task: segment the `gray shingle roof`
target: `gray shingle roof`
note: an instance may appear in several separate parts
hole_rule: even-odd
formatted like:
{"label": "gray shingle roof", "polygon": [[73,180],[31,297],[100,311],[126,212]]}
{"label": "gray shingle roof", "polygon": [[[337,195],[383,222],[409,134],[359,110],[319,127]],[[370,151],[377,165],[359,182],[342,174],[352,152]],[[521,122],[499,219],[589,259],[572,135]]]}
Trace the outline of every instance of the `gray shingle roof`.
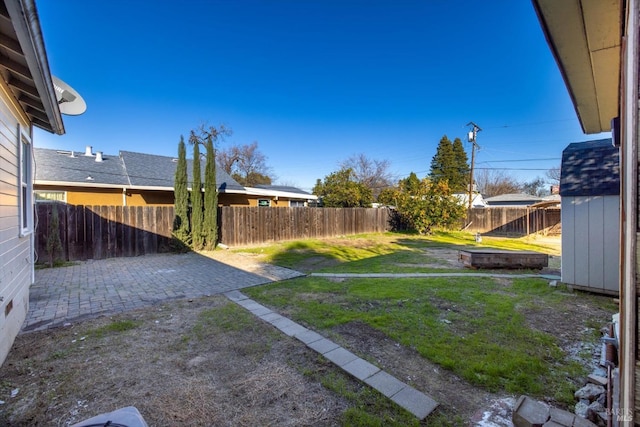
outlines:
{"label": "gray shingle roof", "polygon": [[535,203],[543,200],[544,198],[528,194],[520,193],[514,193],[512,194],[504,194],[496,196],[485,198],[485,200],[488,204],[492,204],[510,202],[523,203],[528,202]]}
{"label": "gray shingle roof", "polygon": [[589,196],[620,195],[619,149],[612,146],[612,139],[606,139],[569,144],[563,152],[562,159],[560,189],[560,196]]}
{"label": "gray shingle roof", "polygon": [[[111,185],[118,186],[155,187],[163,187],[173,190],[175,171],[178,163],[171,157],[125,151],[121,151],[119,156],[109,155],[103,155],[103,162],[95,162],[95,156],[86,156],[82,153],[76,153],[72,158],[69,151],[64,151],[40,148],[34,148],[34,154],[36,166],[36,181]],[[218,166],[216,170],[216,181],[221,191],[245,191],[245,189]],[[192,183],[192,160],[188,160],[188,181]],[[202,160],[202,180],[204,181],[205,160]]]}
{"label": "gray shingle roof", "polygon": [[96,162],[96,156],[85,156],[83,152],[75,153],[71,158],[71,152],[40,148],[34,148],[35,170],[35,181],[51,181],[71,183],[96,184],[110,184],[116,186],[128,185],[128,179],[122,162],[119,156],[103,155],[103,162]]}
{"label": "gray shingle roof", "polygon": [[[177,166],[177,159],[172,157],[125,151],[120,151],[120,156],[123,160],[128,175],[132,185],[137,186],[156,186],[173,188],[174,184],[175,173]],[[245,188],[238,183],[219,167],[216,167],[216,181],[220,191],[243,191]],[[187,163],[188,182],[190,187],[193,180],[193,160],[188,158]],[[206,162],[201,159],[201,164],[202,182],[204,182],[204,173]]]}

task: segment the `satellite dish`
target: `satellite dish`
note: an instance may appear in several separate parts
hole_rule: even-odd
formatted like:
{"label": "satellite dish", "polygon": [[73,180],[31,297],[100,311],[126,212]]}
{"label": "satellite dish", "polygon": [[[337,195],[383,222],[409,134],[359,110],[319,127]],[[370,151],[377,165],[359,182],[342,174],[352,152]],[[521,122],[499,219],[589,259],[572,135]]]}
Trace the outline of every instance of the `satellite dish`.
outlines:
{"label": "satellite dish", "polygon": [[61,113],[67,115],[82,115],[86,110],[86,104],[83,98],[70,86],[59,78],[52,76],[54,86],[59,107]]}

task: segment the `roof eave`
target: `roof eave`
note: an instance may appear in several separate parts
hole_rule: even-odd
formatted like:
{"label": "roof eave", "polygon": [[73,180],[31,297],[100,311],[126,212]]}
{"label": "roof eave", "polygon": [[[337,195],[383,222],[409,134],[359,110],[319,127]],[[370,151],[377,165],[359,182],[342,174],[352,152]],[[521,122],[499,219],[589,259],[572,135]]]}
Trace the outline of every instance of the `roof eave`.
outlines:
{"label": "roof eave", "polygon": [[33,123],[45,130],[60,135],[65,133],[64,125],[56,97],[39,20],[34,0],[5,0],[5,4],[8,11],[30,71],[37,91],[40,97],[50,124],[50,128]]}
{"label": "roof eave", "polygon": [[597,2],[581,0],[532,0],[534,8],[547,41],[561,73],[583,130],[587,134],[599,133],[611,130],[611,120],[619,115],[619,95],[621,38],[622,30],[622,5],[620,0],[602,0]]}

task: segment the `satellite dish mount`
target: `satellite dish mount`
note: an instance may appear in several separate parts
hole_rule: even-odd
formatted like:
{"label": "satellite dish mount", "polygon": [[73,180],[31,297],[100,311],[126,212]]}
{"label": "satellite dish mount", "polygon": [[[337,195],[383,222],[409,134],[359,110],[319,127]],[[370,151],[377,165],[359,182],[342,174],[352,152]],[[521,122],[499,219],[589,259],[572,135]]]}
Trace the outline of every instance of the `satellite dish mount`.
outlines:
{"label": "satellite dish mount", "polygon": [[60,79],[52,75],[52,78],[55,90],[59,108],[61,113],[67,115],[82,115],[86,110],[86,103],[79,93],[76,91],[69,85]]}

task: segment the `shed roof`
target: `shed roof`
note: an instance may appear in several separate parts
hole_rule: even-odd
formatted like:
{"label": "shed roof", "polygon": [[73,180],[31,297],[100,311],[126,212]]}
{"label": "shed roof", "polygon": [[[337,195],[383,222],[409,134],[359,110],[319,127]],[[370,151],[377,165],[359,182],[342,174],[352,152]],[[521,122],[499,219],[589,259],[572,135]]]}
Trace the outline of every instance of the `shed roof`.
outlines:
{"label": "shed roof", "polygon": [[569,144],[563,152],[561,169],[560,196],[593,196],[620,195],[619,149],[612,145],[612,139],[603,139]]}

